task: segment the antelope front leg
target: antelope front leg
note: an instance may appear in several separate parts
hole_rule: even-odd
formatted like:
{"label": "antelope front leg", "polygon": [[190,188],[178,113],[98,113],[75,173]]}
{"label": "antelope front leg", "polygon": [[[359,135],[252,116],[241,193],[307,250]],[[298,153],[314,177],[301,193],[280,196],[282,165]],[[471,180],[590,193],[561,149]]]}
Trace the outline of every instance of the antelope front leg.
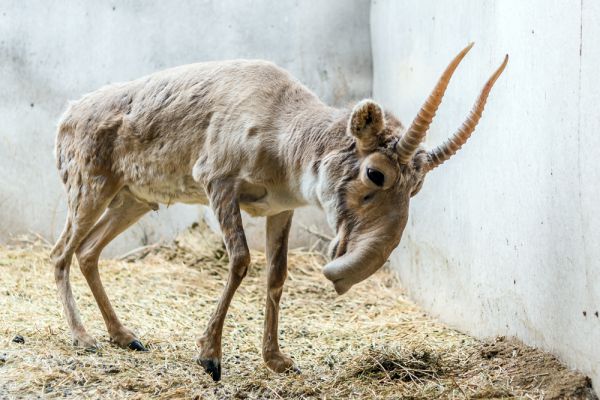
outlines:
{"label": "antelope front leg", "polygon": [[207,327],[202,337],[198,339],[197,344],[200,349],[200,354],[198,362],[215,381],[219,381],[221,376],[221,340],[224,321],[233,296],[247,272],[250,261],[250,255],[243,229],[242,221],[237,196],[236,186],[234,182],[229,180],[212,182],[207,189],[209,195],[211,206],[219,222],[229,257],[229,276],[216,309],[210,319]]}
{"label": "antelope front leg", "polygon": [[294,211],[286,211],[274,216],[267,217],[266,241],[266,252],[268,267],[266,307],[262,354],[265,362],[269,368],[276,372],[283,372],[289,370],[300,371],[295,367],[291,358],[285,355],[280,351],[278,341],[278,327],[279,305],[284,283],[287,276],[287,258],[288,236]]}

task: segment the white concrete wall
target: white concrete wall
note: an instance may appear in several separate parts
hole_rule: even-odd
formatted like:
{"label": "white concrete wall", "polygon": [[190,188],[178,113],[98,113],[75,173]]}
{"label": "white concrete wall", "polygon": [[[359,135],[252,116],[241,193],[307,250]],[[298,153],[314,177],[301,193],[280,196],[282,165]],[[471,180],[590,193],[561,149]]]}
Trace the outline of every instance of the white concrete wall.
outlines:
{"label": "white concrete wall", "polygon": [[596,386],[600,385],[600,171],[598,164],[600,152],[600,45],[600,3],[591,1],[418,1],[373,0],[371,11],[375,97],[409,123],[450,59],[471,40],[477,43],[456,73],[426,142],[430,146],[438,144],[456,129],[467,114],[482,85],[507,52],[511,57],[507,68],[494,89],[477,132],[457,156],[431,173],[419,195],[412,201],[410,223],[392,260],[412,298],[452,325],[480,336],[515,335],[527,342],[550,351],[591,376]]}
{"label": "white concrete wall", "polygon": [[[237,58],[262,58],[271,60],[288,69],[330,104],[340,104],[370,95],[372,74],[369,29],[369,0],[294,1],[238,0],[200,1],[190,0],[174,2],[156,0],[86,1],[34,1],[4,0],[0,7],[0,241],[23,232],[33,231],[53,240],[62,228],[66,212],[63,191],[56,172],[52,153],[56,123],[67,102],[110,82],[129,80],[167,67],[206,60]],[[198,208],[189,206],[172,206],[146,218],[126,233],[113,250],[113,254],[143,243],[169,237],[199,217]],[[262,241],[262,235],[256,234],[250,238],[256,242]]]}

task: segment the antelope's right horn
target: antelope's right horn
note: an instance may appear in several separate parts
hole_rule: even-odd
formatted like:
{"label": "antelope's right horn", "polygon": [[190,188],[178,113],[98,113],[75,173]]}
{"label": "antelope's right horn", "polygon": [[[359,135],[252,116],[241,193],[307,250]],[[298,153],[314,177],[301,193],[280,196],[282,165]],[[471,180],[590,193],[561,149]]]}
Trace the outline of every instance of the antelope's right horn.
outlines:
{"label": "antelope's right horn", "polygon": [[423,105],[407,131],[400,139],[396,148],[398,153],[400,162],[405,165],[410,161],[415,151],[425,136],[440,104],[444,95],[445,91],[454,72],[464,57],[475,43],[470,43],[467,47],[462,50],[451,62],[447,67],[438,81],[436,85],[426,101]]}

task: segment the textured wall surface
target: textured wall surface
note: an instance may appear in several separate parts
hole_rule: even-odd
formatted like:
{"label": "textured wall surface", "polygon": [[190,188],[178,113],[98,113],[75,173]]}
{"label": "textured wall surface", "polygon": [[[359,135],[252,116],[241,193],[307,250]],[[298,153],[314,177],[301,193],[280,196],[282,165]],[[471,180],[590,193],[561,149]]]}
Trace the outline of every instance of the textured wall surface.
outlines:
{"label": "textured wall surface", "polygon": [[371,11],[375,97],[409,123],[450,59],[471,40],[477,42],[456,73],[426,141],[429,146],[438,144],[456,129],[467,114],[480,88],[508,51],[511,58],[507,68],[494,89],[477,132],[459,154],[429,176],[420,194],[412,200],[410,223],[392,261],[412,297],[448,323],[478,335],[516,335],[528,343],[549,350],[592,377],[597,388],[600,383],[600,217],[600,169],[597,165],[600,143],[600,90],[599,3],[590,1],[550,2],[544,1],[391,1],[373,0]]}
{"label": "textured wall surface", "polygon": [[[0,3],[0,217],[0,241],[23,232],[34,231],[53,241],[62,228],[66,212],[63,191],[54,166],[53,149],[56,123],[68,102],[107,83],[128,80],[168,67],[206,60],[238,58],[262,58],[271,60],[288,69],[329,104],[341,105],[370,95],[372,78],[369,27],[370,0],[292,1],[261,1],[239,0],[173,2],[124,0],[116,2],[102,1],[6,1]],[[197,207],[175,205],[148,216],[124,234],[112,248],[113,253],[141,244],[169,237],[199,217]],[[252,229],[250,240],[255,243],[263,242],[261,231]],[[299,220],[315,211],[301,211]],[[252,226],[262,226],[262,220],[252,221]]]}

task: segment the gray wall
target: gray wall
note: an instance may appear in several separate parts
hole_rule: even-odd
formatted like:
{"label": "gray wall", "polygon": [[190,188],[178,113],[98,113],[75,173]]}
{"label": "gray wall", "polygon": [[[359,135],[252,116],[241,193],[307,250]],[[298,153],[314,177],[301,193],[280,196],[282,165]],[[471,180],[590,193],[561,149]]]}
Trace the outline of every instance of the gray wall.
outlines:
{"label": "gray wall", "polygon": [[427,144],[434,147],[452,133],[466,116],[483,83],[508,52],[511,56],[507,69],[494,88],[482,120],[474,136],[455,158],[429,174],[422,191],[412,200],[410,221],[401,243],[391,260],[412,297],[447,323],[477,335],[515,335],[527,342],[558,354],[565,361],[591,375],[597,387],[600,383],[600,173],[597,163],[600,152],[600,45],[600,2],[565,1],[561,2],[535,1],[390,1],[374,0],[371,13],[374,72],[374,96],[409,123],[451,58],[471,40],[477,43],[457,71],[431,129]]}
{"label": "gray wall", "polygon": [[[193,1],[36,1],[6,0],[0,3],[0,199],[0,240],[5,240],[12,235],[32,231],[53,240],[62,228],[66,211],[63,193],[54,165],[53,150],[56,123],[67,102],[110,82],[129,80],[168,67],[206,60],[237,58],[262,58],[274,61],[292,72],[327,102],[338,105],[370,95],[372,78],[369,21],[369,0],[252,1],[248,0]],[[112,254],[143,243],[171,237],[175,232],[197,219],[199,212],[196,207],[176,205],[147,217],[125,234],[112,249]],[[259,233],[249,238],[255,242],[262,241]]]}

